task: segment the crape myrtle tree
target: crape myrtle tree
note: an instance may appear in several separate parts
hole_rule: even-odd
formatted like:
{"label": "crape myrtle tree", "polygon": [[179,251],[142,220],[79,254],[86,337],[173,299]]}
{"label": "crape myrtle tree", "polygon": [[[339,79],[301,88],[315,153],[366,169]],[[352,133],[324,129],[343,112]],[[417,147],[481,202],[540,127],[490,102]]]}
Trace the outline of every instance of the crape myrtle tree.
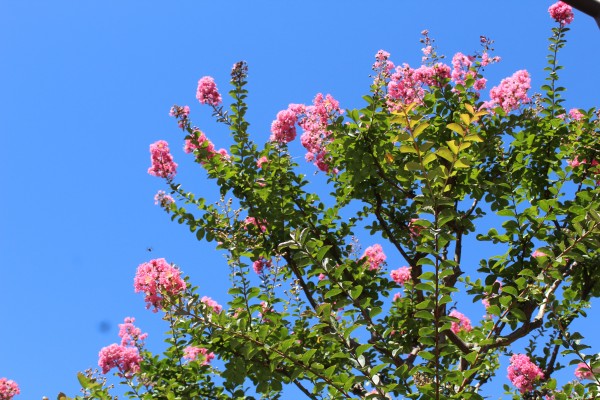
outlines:
{"label": "crape myrtle tree", "polygon": [[[135,290],[144,294],[147,305],[169,322],[164,355],[153,354],[144,345],[145,336],[130,317],[119,327],[121,341],[100,350],[101,374],[90,371],[79,375],[85,398],[111,399],[108,375],[112,370],[120,382],[129,386],[126,397],[144,399],[197,399],[282,398],[285,386],[294,386],[294,398],[481,399],[483,387],[496,378],[513,398],[542,399],[592,399],[599,395],[598,357],[586,351],[585,339],[570,327],[600,293],[595,277],[600,273],[600,175],[598,147],[599,122],[596,110],[564,109],[557,58],[573,15],[569,6],[559,2],[549,9],[557,24],[550,39],[546,81],[539,94],[531,95],[528,71],[517,71],[487,92],[483,69],[500,59],[492,54],[492,40],[481,37],[481,50],[472,55],[455,54],[450,64],[444,63],[427,31],[423,32],[423,64],[417,68],[393,64],[387,51],[378,51],[373,68],[373,82],[362,109],[343,110],[333,96],[318,94],[311,105],[291,104],[272,123],[270,140],[263,144],[252,141],[246,114],[248,66],[237,62],[231,72],[231,101],[227,108],[212,77],[201,78],[196,96],[230,132],[234,143],[228,150],[217,150],[206,134],[192,124],[188,106],[173,106],[171,112],[185,136],[185,148],[220,189],[221,199],[205,199],[187,191],[176,179],[177,166],[164,140],[151,144],[151,174],[165,179],[167,187],[155,197],[173,220],[188,226],[198,239],[212,242],[227,255],[231,284],[226,307],[205,296],[166,259],[153,259],[139,266],[134,281]],[[308,160],[328,179],[325,193],[312,193],[288,147],[297,137],[297,129]],[[487,315],[473,322],[462,313],[469,302],[483,302]],[[384,247],[404,259],[405,266],[386,269]],[[553,376],[561,368],[570,368],[578,379],[560,386]],[[484,247],[493,256],[484,258],[464,246]],[[501,356],[510,357],[508,369],[499,370]],[[490,219],[496,226],[484,232],[480,226]],[[358,240],[372,245],[361,248]]]}

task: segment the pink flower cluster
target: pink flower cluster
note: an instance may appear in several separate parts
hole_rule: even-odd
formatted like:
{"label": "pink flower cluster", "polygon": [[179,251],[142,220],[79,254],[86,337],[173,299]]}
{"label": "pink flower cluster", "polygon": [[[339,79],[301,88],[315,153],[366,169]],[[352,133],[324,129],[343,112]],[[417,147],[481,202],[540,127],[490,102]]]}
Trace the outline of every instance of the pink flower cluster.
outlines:
{"label": "pink flower cluster", "polygon": [[543,252],[538,249],[536,249],[531,255],[532,258],[536,258],[545,257],[549,256],[547,254]]}
{"label": "pink flower cluster", "polygon": [[213,143],[209,140],[203,132],[199,130],[194,130],[192,134],[196,140],[188,139],[185,140],[184,148],[184,152],[188,154],[192,153],[198,149],[205,148],[205,149],[209,155],[209,158],[213,156],[215,152],[215,148]]}
{"label": "pink flower cluster", "polygon": [[458,310],[454,310],[449,313],[449,316],[459,319],[459,321],[451,323],[451,331],[457,334],[462,331],[466,332],[470,332],[474,328],[472,328],[470,319],[463,314],[457,311]]}
{"label": "pink flower cluster", "polygon": [[374,71],[375,70],[382,70],[388,73],[392,71],[394,68],[393,62],[389,61],[390,53],[384,50],[380,50],[376,53],[375,58],[376,60],[372,67]]}
{"label": "pink flower cluster", "polygon": [[410,104],[414,102],[421,103],[425,92],[423,86],[442,86],[446,80],[451,77],[451,71],[449,66],[441,63],[438,63],[433,66],[422,66],[416,69],[411,68],[408,64],[404,63],[403,65],[397,67],[388,84],[387,104],[390,111],[398,111],[403,105]]}
{"label": "pink flower cluster", "polygon": [[[574,159],[567,162],[568,165],[573,168],[579,167],[580,165],[587,164],[587,159],[584,159],[580,161],[577,156]],[[599,165],[599,163],[598,161],[594,159],[591,163],[591,167],[595,167]]]}
{"label": "pink flower cluster", "polygon": [[175,176],[178,164],[174,162],[169,150],[168,144],[165,140],[160,140],[150,145],[151,161],[151,166],[148,170],[149,174],[154,176],[171,179]]}
{"label": "pink flower cluster", "polygon": [[530,101],[527,95],[527,91],[531,88],[531,81],[529,73],[525,70],[519,70],[510,77],[503,79],[499,85],[491,89],[490,94],[491,101],[485,102],[483,106],[490,109],[499,106],[507,113],[517,109],[522,103],[526,103]]}
{"label": "pink flower cluster", "polygon": [[[216,154],[220,155],[225,160],[229,160],[230,157],[226,149],[222,149],[216,150],[214,144],[208,139],[204,133],[196,128],[195,127],[192,133],[195,139],[186,139],[184,146],[184,152],[189,154],[195,152],[193,151],[199,150],[197,157],[201,164],[205,164],[206,161],[202,158],[204,157],[208,160],[212,159]],[[204,151],[205,152],[205,156],[202,155]]]}
{"label": "pink flower cluster", "polygon": [[182,130],[186,127],[188,119],[190,113],[190,109],[189,106],[184,106],[182,107],[175,105],[170,109],[169,115],[178,119],[178,125]]}
{"label": "pink flower cluster", "polygon": [[[486,310],[487,311],[490,306],[490,304],[489,300],[497,296],[497,294],[493,293],[488,297],[481,300]],[[494,285],[498,284],[499,288],[498,289],[498,293],[502,291],[502,282],[498,280],[494,281]],[[483,317],[490,319],[492,318],[492,316],[488,314],[487,314]]]}
{"label": "pink flower cluster", "polygon": [[263,165],[266,163],[268,163],[268,158],[265,156],[263,156],[258,159],[256,164],[258,168],[263,168]]}
{"label": "pink flower cluster", "polygon": [[264,322],[270,322],[272,321],[268,318],[266,316],[275,312],[275,311],[272,306],[270,306],[268,302],[262,301],[260,304],[261,308],[261,312],[258,315],[260,319]]}
{"label": "pink flower cluster", "polygon": [[379,50],[375,56],[375,62],[372,67],[372,68],[377,74],[374,79],[374,84],[378,85],[382,82],[384,83],[391,74],[395,67],[394,63],[389,60],[390,54],[389,52],[383,50]]}
{"label": "pink flower cluster", "polygon": [[398,284],[402,285],[407,282],[411,280],[411,268],[405,266],[398,269],[391,271],[391,278]]}
{"label": "pink flower cluster", "polygon": [[111,369],[116,368],[124,376],[128,378],[139,371],[139,365],[142,360],[137,347],[128,347],[114,343],[101,349],[99,353],[99,359],[98,364],[104,374],[108,373]]}
{"label": "pink flower cluster", "polygon": [[217,106],[222,103],[222,99],[217,89],[216,83],[213,78],[209,76],[205,76],[199,80],[197,90],[196,97],[198,101],[202,104],[208,104],[212,106]]}
{"label": "pink flower cluster", "polygon": [[20,394],[20,390],[16,382],[7,379],[3,377],[4,378],[0,378],[0,400],[11,400],[15,396]]}
{"label": "pink flower cluster", "polygon": [[551,17],[562,26],[570,24],[574,19],[574,15],[572,9],[572,7],[562,1],[558,1],[558,2],[554,4],[549,7],[548,11]]}
{"label": "pink flower cluster", "polygon": [[585,115],[578,110],[579,109],[574,108],[570,110],[569,111],[569,115],[572,119],[576,121],[580,121],[584,116]]}
{"label": "pink flower cluster", "polygon": [[170,204],[174,202],[174,200],[172,196],[168,195],[163,191],[159,190],[155,196],[154,195],[155,205],[159,205],[164,208],[168,207]]}
{"label": "pink flower cluster", "polygon": [[211,298],[207,296],[203,296],[200,301],[205,304],[207,307],[211,308],[214,312],[218,314],[222,312],[222,306],[217,303],[216,301]]}
{"label": "pink flower cluster", "polygon": [[189,346],[184,349],[184,353],[183,358],[189,361],[193,361],[198,359],[198,355],[202,355],[203,359],[202,360],[201,365],[205,366],[210,364],[211,361],[215,358],[215,354],[212,352],[209,353],[207,349],[205,348],[193,346]]}
{"label": "pink flower cluster", "polygon": [[181,107],[177,105],[174,105],[170,110],[169,115],[176,118],[188,118],[188,117],[190,113],[190,109],[188,105]]}
{"label": "pink flower cluster", "polygon": [[261,258],[253,262],[253,269],[257,274],[261,274],[263,272],[264,268],[270,268],[272,264],[272,262],[271,261],[261,257]]}
{"label": "pink flower cluster", "polygon": [[295,126],[298,120],[297,113],[293,111],[293,105],[291,103],[288,109],[278,112],[276,119],[272,123],[270,141],[281,143],[288,143],[294,140],[296,136],[296,128]]}
{"label": "pink flower cluster", "polygon": [[523,354],[516,354],[511,357],[509,366],[507,370],[509,379],[516,388],[520,390],[521,394],[532,390],[537,381],[544,378],[544,375],[541,369],[530,361],[529,357]]}
{"label": "pink flower cluster", "polygon": [[[487,51],[483,53],[481,59],[481,66],[485,67],[492,63],[495,63],[500,62],[501,58],[498,56],[490,57],[488,52]],[[485,40],[487,43],[487,38]]]}
{"label": "pink flower cluster", "polygon": [[304,131],[301,137],[301,144],[308,150],[304,158],[309,162],[313,162],[322,172],[332,172],[336,173],[337,169],[331,167],[328,158],[327,144],[331,142],[332,138],[332,132],[327,129],[330,122],[333,121],[344,112],[339,106],[339,102],[329,94],[324,97],[322,93],[318,93],[313,101],[313,105],[305,107],[304,113],[304,117],[299,120],[298,124],[302,127]]}
{"label": "pink flower cluster", "polygon": [[130,346],[141,347],[143,341],[147,338],[148,334],[146,333],[142,333],[140,328],[134,326],[135,318],[131,317],[126,317],[123,324],[119,324],[119,334],[118,334],[121,339],[121,346]]}
{"label": "pink flower cluster", "polygon": [[[477,75],[475,71],[472,67],[475,60],[475,56],[468,56],[458,52],[453,56],[452,63],[453,69],[451,75],[452,80],[457,84],[464,85],[467,79],[476,79]],[[474,82],[473,86],[477,91],[484,89],[487,81],[485,78],[480,78]],[[484,66],[496,60],[495,56],[491,59],[486,51],[482,56],[481,66]]]}
{"label": "pink flower cluster", "polygon": [[580,379],[593,379],[594,377],[594,373],[586,363],[579,363],[574,373],[577,378]]}
{"label": "pink flower cluster", "polygon": [[325,172],[336,171],[330,167],[327,157],[328,152],[326,146],[331,140],[331,132],[327,128],[330,122],[334,120],[343,113],[339,106],[339,102],[330,95],[323,96],[323,93],[318,93],[313,101],[313,106],[306,106],[302,104],[290,104],[286,110],[280,111],[271,126],[271,132],[270,141],[281,143],[288,143],[296,138],[296,123],[304,130],[301,140],[302,145],[308,150],[305,157],[307,161],[312,162],[321,170]]}
{"label": "pink flower cluster", "polygon": [[369,270],[379,270],[384,263],[386,259],[386,255],[384,253],[382,248],[380,244],[375,244],[375,245],[368,247],[364,252],[361,258],[362,259],[366,258],[366,260],[369,264]]}
{"label": "pink flower cluster", "polygon": [[408,226],[409,234],[411,239],[415,240],[420,236],[421,232],[424,228],[423,226],[415,224],[415,222],[419,220],[416,218],[414,218],[409,221]]}
{"label": "pink flower cluster", "polygon": [[266,226],[266,222],[257,220],[255,217],[246,217],[243,223],[245,228],[249,225],[253,225],[257,227],[261,232],[265,232],[267,227]]}
{"label": "pink flower cluster", "polygon": [[184,291],[186,287],[186,283],[181,277],[181,271],[177,268],[167,263],[164,258],[159,258],[139,265],[134,280],[135,293],[144,292],[146,296],[145,300],[147,304],[147,308],[154,307],[153,312],[157,312],[163,305],[164,296],[174,296],[178,295]]}

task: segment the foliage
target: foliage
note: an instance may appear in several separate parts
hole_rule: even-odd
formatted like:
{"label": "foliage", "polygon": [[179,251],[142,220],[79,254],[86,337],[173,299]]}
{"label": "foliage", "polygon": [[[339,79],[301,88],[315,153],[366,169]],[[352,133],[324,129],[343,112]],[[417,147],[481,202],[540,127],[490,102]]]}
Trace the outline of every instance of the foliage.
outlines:
{"label": "foliage", "polygon": [[[598,358],[586,354],[581,335],[568,329],[600,293],[600,287],[594,279],[600,267],[600,201],[598,157],[598,116],[595,110],[566,112],[558,77],[557,53],[565,44],[566,25],[553,28],[545,85],[532,101],[520,96],[515,107],[499,101],[483,102],[480,97],[484,67],[490,63],[491,41],[483,39],[483,50],[470,58],[455,57],[453,75],[442,63],[426,33],[426,61],[419,70],[404,66],[394,70],[386,52],[378,52],[374,80],[363,108],[342,113],[332,97],[317,96],[314,106],[290,105],[291,113],[281,113],[273,128],[288,131],[261,146],[250,139],[246,100],[247,66],[242,62],[233,66],[230,110],[225,111],[213,81],[205,79],[197,97],[213,109],[215,118],[229,128],[234,143],[227,152],[216,152],[211,142],[188,120],[189,108],[174,106],[173,112],[197,161],[220,189],[221,201],[215,204],[193,194],[174,181],[173,168],[163,175],[171,192],[158,198],[173,220],[188,226],[198,239],[216,243],[216,248],[226,252],[231,275],[230,302],[222,311],[186,280],[182,293],[163,289],[159,306],[170,325],[167,351],[161,357],[138,345],[142,360],[136,373],[116,373],[130,387],[129,398],[193,399],[280,398],[285,387],[292,385],[308,398],[482,399],[481,387],[499,375],[500,356],[511,355],[519,342],[536,368],[530,386],[504,387],[515,398],[595,398],[600,382],[591,372],[594,383],[567,383],[560,391],[551,375],[561,368],[559,354],[591,371],[600,366]],[[328,189],[315,194],[290,153],[287,142],[295,135],[295,122],[309,132],[302,140],[327,180]],[[380,241],[388,252],[395,251],[405,260],[410,275],[405,279],[390,277],[383,269],[384,255],[376,247],[362,255],[357,240]],[[82,398],[112,398],[104,381],[90,372],[78,375],[86,393]],[[459,310],[462,303],[485,302],[488,315],[473,325]],[[215,353],[219,361],[184,360],[184,350],[192,345]],[[488,249],[494,255],[475,262],[462,260],[465,246]]]}

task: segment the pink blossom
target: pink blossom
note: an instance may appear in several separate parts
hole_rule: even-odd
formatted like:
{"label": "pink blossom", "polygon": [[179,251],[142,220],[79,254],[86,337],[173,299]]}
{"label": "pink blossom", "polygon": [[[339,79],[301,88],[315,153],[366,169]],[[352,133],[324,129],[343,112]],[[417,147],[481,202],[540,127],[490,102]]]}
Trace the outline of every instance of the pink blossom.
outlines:
{"label": "pink blossom", "polygon": [[174,202],[174,200],[172,196],[168,195],[163,191],[159,190],[155,196],[154,195],[155,204],[165,208],[169,206],[170,206],[170,204]]}
{"label": "pink blossom", "polygon": [[215,153],[218,154],[224,159],[222,160],[228,161],[231,159],[230,155],[229,155],[227,150],[223,148],[221,148]]}
{"label": "pink blossom", "polygon": [[173,158],[169,151],[168,143],[164,140],[160,140],[150,145],[151,161],[152,165],[148,170],[149,174],[154,176],[171,179],[176,175],[176,171],[178,164],[173,161]]}
{"label": "pink blossom", "polygon": [[548,11],[551,17],[562,26],[570,24],[574,20],[574,15],[572,9],[572,7],[565,3],[560,1],[549,7]]}
{"label": "pink blossom", "polygon": [[411,268],[405,266],[398,269],[391,271],[391,278],[398,284],[402,285],[407,282],[411,279]]}
{"label": "pink blossom", "polygon": [[265,156],[261,156],[257,161],[257,167],[259,168],[263,168],[263,164],[268,163],[268,158]]}
{"label": "pink blossom", "polygon": [[486,84],[488,79],[482,78],[476,80],[473,86],[474,89],[479,91],[485,89]]}
{"label": "pink blossom", "polygon": [[532,390],[537,381],[544,378],[544,375],[540,368],[531,362],[528,356],[521,354],[516,354],[511,357],[509,366],[507,370],[508,372],[508,377],[512,384],[519,389],[521,393],[524,393]]}
{"label": "pink blossom", "polygon": [[496,63],[500,61],[502,59],[498,56],[490,57],[488,52],[487,51],[483,53],[481,59],[481,66],[485,66],[484,67],[492,63]]}
{"label": "pink blossom", "polygon": [[339,106],[339,102],[330,95],[323,96],[323,93],[318,93],[313,100],[313,105],[304,107],[304,116],[299,119],[298,124],[302,127],[304,131],[301,137],[301,143],[307,151],[305,159],[315,165],[323,172],[335,172],[335,168],[331,168],[328,156],[327,144],[331,142],[332,138],[332,132],[328,129],[328,125],[339,117],[344,112]]}
{"label": "pink blossom", "polygon": [[375,244],[375,245],[368,247],[362,255],[361,259],[366,258],[366,260],[369,264],[369,270],[379,270],[386,259],[386,257],[380,244]]}
{"label": "pink blossom", "polygon": [[322,273],[320,273],[318,277],[318,278],[320,281],[325,279],[326,277],[326,275]]}
{"label": "pink blossom", "polygon": [[460,331],[469,332],[473,329],[471,325],[470,319],[463,314],[457,311],[458,310],[454,310],[449,313],[449,316],[459,319],[459,322],[451,322],[451,331],[458,334]]}
{"label": "pink blossom", "polygon": [[139,346],[143,345],[143,341],[147,338],[148,334],[146,333],[142,333],[140,328],[134,326],[135,318],[130,317],[126,317],[123,324],[119,324],[119,337],[121,337],[121,346]]}
{"label": "pink blossom", "polygon": [[482,303],[486,309],[487,310],[490,306],[489,299],[487,298],[483,298],[481,301]]}
{"label": "pink blossom", "polygon": [[490,94],[491,100],[485,103],[484,106],[488,108],[492,108],[496,106],[501,106],[506,113],[517,109],[521,103],[526,103],[530,101],[527,95],[527,92],[531,86],[531,81],[529,73],[525,70],[519,70],[510,77],[503,79],[499,85],[491,89]]}
{"label": "pink blossom", "polygon": [[393,302],[395,302],[401,299],[401,294],[400,292],[396,292],[393,297]]}
{"label": "pink blossom", "polygon": [[397,111],[404,105],[415,102],[421,104],[425,91],[423,86],[437,86],[441,87],[447,79],[451,78],[451,72],[450,67],[442,63],[438,63],[433,66],[422,66],[416,69],[411,68],[408,64],[405,63],[401,66],[396,67],[395,73],[391,75],[390,80],[388,84],[387,105],[390,111]]}
{"label": "pink blossom", "polygon": [[4,378],[0,378],[0,400],[11,400],[15,396],[20,394],[20,389],[16,382],[7,379],[3,377]]}
{"label": "pink blossom", "polygon": [[230,156],[224,148],[216,151],[214,145],[206,136],[202,131],[195,129],[192,134],[193,139],[185,139],[184,152],[189,153],[196,152],[196,160],[204,165],[206,161],[212,159],[215,155],[220,154],[225,160],[229,160]]}
{"label": "pink blossom", "polygon": [[465,79],[475,78],[475,72],[470,69],[475,59],[473,56],[467,56],[462,53],[458,52],[453,57],[452,62],[453,68],[451,76],[453,81],[457,84],[465,85]]}
{"label": "pink blossom", "polygon": [[380,50],[376,53],[375,58],[376,60],[372,67],[376,71],[380,71],[380,74],[386,76],[393,70],[394,66],[393,62],[389,61],[390,53],[384,50]]}
{"label": "pink blossom", "polygon": [[209,297],[205,296],[203,296],[200,301],[210,308],[217,314],[222,312],[222,306],[220,305],[214,300]]}
{"label": "pink blossom", "polygon": [[547,257],[547,254],[546,254],[538,249],[531,254],[531,257],[535,258],[542,257]]}
{"label": "pink blossom", "polygon": [[137,347],[126,347],[115,343],[101,349],[99,353],[99,359],[98,364],[104,374],[108,373],[111,369],[116,368],[126,377],[130,377],[134,374],[139,371],[139,365],[142,360]]}
{"label": "pink blossom", "polygon": [[154,313],[163,305],[164,296],[175,296],[180,294],[186,289],[186,283],[181,277],[181,271],[177,268],[167,263],[164,258],[159,258],[139,265],[134,280],[135,293],[144,292],[146,296],[145,300],[147,304],[147,308],[154,307]]}
{"label": "pink blossom", "polygon": [[594,377],[594,373],[586,363],[579,363],[574,373],[577,378],[580,379],[593,379]]}
{"label": "pink blossom", "polygon": [[265,317],[265,316],[274,312],[274,311],[273,307],[268,304],[267,302],[263,301],[260,303],[261,307],[261,313],[260,311],[259,316],[263,321],[267,322],[271,322],[271,320]]}
{"label": "pink blossom", "polygon": [[210,364],[211,361],[215,358],[215,354],[212,352],[209,353],[207,349],[205,348],[193,346],[189,346],[184,349],[184,353],[183,358],[188,360],[193,361],[197,359],[199,354],[203,356],[203,361],[202,359],[201,365],[205,366]]}
{"label": "pink blossom", "polygon": [[574,120],[576,121],[580,121],[584,116],[585,115],[578,110],[579,109],[574,108],[569,111],[569,113],[570,117]]}
{"label": "pink blossom", "polygon": [[409,221],[408,226],[409,234],[412,240],[419,238],[421,232],[424,228],[423,226],[414,224],[418,221],[418,218],[414,218]]}
{"label": "pink blossom", "polygon": [[247,217],[244,221],[244,227],[246,227],[249,225],[253,225],[260,229],[261,233],[266,231],[266,222],[264,221],[259,221],[254,217]]}
{"label": "pink blossom", "polygon": [[219,93],[215,82],[213,78],[208,76],[205,76],[199,80],[197,90],[196,97],[198,101],[202,104],[208,104],[214,106],[218,106],[222,101],[221,95]]}
{"label": "pink blossom", "polygon": [[272,264],[271,261],[261,257],[261,258],[253,262],[253,269],[257,274],[261,274],[265,267],[270,268]]}
{"label": "pink blossom", "polygon": [[214,144],[210,141],[202,131],[195,129],[192,134],[195,140],[189,139],[185,139],[184,152],[189,154],[200,148],[205,148],[209,154],[214,154],[215,152],[214,148]]}
{"label": "pink blossom", "polygon": [[575,168],[587,162],[585,159],[581,161],[579,161],[577,155],[573,160],[567,161],[567,165],[568,165],[573,168]]}
{"label": "pink blossom", "polygon": [[190,114],[190,110],[189,106],[184,106],[182,107],[175,105],[170,109],[169,115],[178,119],[178,125],[181,129],[185,128],[187,123],[189,114]]}
{"label": "pink blossom", "polygon": [[274,142],[283,143],[288,143],[295,139],[296,135],[296,129],[295,125],[297,121],[297,114],[289,108],[281,111],[277,115],[276,120],[273,121],[271,127],[271,132],[270,141]]}
{"label": "pink blossom", "polygon": [[188,105],[181,107],[177,105],[174,105],[170,110],[169,115],[173,117],[180,118],[186,118],[188,117],[190,113],[190,109]]}
{"label": "pink blossom", "polygon": [[395,72],[391,76],[390,82],[388,84],[387,104],[390,111],[398,111],[403,105],[410,104],[414,102],[421,103],[424,92],[422,87],[422,83],[416,73],[415,69],[411,68],[408,64],[405,63],[401,66],[397,66]]}

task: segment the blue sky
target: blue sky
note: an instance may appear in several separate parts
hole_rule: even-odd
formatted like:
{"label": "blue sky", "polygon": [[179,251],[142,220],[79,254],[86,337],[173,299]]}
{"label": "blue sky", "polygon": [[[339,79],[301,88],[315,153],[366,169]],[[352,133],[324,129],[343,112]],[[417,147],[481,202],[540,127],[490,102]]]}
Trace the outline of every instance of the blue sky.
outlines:
{"label": "blue sky", "polygon": [[[0,131],[3,147],[0,165],[3,196],[0,200],[0,306],[3,312],[0,327],[0,374],[20,383],[23,399],[53,398],[61,390],[73,396],[77,391],[76,371],[96,366],[98,349],[117,340],[117,325],[127,316],[135,316],[142,329],[151,333],[147,344],[159,348],[165,326],[158,315],[145,310],[142,296],[133,293],[132,280],[138,264],[160,256],[178,264],[206,294],[225,304],[228,271],[222,256],[175,224],[152,202],[156,190],[165,188],[160,180],[145,173],[149,165],[148,145],[161,138],[169,141],[187,188],[217,201],[215,188],[180,149],[181,133],[167,112],[173,103],[191,105],[193,122],[201,127],[219,148],[230,144],[226,130],[211,123],[209,111],[194,100],[198,78],[213,75],[223,94],[227,89],[228,75],[234,62],[245,59],[249,65],[251,131],[257,143],[268,139],[271,120],[290,103],[309,103],[317,92],[330,93],[346,108],[363,106],[360,97],[368,91],[370,67],[378,49],[389,50],[395,63],[420,63],[420,31],[428,28],[442,53],[452,56],[457,50],[468,54],[479,49],[479,35],[491,36],[502,62],[488,69],[489,88],[521,68],[531,71],[534,89],[542,84],[548,36],[552,25],[547,13],[550,1],[454,2],[345,1],[329,2],[315,1],[291,2],[131,1],[3,0],[0,4]],[[589,108],[598,104],[600,81],[595,75],[600,58],[597,48],[600,32],[592,19],[577,12],[567,47],[559,57],[569,107]],[[591,311],[587,327],[597,328],[595,313]]]}

